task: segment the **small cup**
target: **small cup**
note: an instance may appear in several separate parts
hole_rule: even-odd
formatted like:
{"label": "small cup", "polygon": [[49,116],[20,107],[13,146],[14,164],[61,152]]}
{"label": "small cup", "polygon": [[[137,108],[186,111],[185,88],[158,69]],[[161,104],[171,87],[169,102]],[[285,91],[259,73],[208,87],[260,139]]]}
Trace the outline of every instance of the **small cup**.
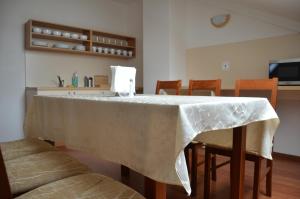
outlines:
{"label": "small cup", "polygon": [[50,35],[52,32],[50,29],[43,29],[42,32],[44,34]]}
{"label": "small cup", "polygon": [[128,56],[132,57],[133,56],[133,52],[132,51],[128,51]]}
{"label": "small cup", "polygon": [[121,46],[121,40],[117,39],[116,40],[116,45]]}
{"label": "small cup", "polygon": [[71,34],[68,32],[63,32],[62,36],[63,34],[63,37],[68,38],[70,38]]}
{"label": "small cup", "polygon": [[98,36],[94,35],[93,34],[92,39],[94,42],[98,42]]}
{"label": "small cup", "polygon": [[126,56],[127,56],[127,50],[123,50],[123,55]]}
{"label": "small cup", "polygon": [[103,43],[105,43],[105,37],[99,36],[99,38],[98,42]]}
{"label": "small cup", "polygon": [[95,52],[97,51],[97,47],[96,46],[92,46],[92,51]]}
{"label": "small cup", "polygon": [[117,55],[121,55],[122,54],[122,50],[118,49],[116,51]]}
{"label": "small cup", "polygon": [[102,47],[98,47],[97,50],[98,48],[98,53],[102,53],[103,49]]}
{"label": "small cup", "polygon": [[111,38],[107,38],[107,42],[108,44],[112,44],[112,39]]}
{"label": "small cup", "polygon": [[115,54],[115,49],[111,48],[110,50],[110,54]]}
{"label": "small cup", "polygon": [[104,48],[104,53],[107,54],[108,54],[109,49],[108,48]]}
{"label": "small cup", "polygon": [[117,39],[111,39],[111,44],[116,45],[117,43]]}
{"label": "small cup", "polygon": [[104,37],[103,36],[102,41],[99,42],[103,43],[109,44],[110,41],[109,38]]}
{"label": "small cup", "polygon": [[56,36],[61,36],[61,31],[58,31],[56,30],[51,33]]}
{"label": "small cup", "polygon": [[32,32],[39,33],[43,32],[42,31],[42,29],[38,27],[33,27],[32,30]]}

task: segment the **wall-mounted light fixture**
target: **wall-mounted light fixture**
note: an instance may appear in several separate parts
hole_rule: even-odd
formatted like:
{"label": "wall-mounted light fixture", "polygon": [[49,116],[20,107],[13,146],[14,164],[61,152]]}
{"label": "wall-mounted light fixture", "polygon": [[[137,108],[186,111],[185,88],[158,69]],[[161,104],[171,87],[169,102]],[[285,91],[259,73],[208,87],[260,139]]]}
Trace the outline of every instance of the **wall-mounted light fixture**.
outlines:
{"label": "wall-mounted light fixture", "polygon": [[220,14],[222,15],[218,15],[211,17],[211,23],[214,27],[219,28],[223,27],[229,22],[230,18],[230,14]]}

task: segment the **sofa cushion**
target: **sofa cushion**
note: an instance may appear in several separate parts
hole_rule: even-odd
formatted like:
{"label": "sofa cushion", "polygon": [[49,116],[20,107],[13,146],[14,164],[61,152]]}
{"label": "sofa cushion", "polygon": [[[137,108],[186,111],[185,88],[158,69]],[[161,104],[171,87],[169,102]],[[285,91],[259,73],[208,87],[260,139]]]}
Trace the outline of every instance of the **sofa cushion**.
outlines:
{"label": "sofa cushion", "polygon": [[1,148],[4,161],[10,160],[27,155],[29,155],[46,151],[51,151],[56,149],[48,143],[44,141],[37,139],[21,139],[23,140],[19,140],[13,141],[0,143]]}
{"label": "sofa cushion", "polygon": [[36,189],[26,193],[16,198],[19,199],[35,199],[33,198],[44,199],[81,199],[145,199],[144,197],[132,189],[125,185],[108,177],[98,174],[92,173],[88,173],[70,177],[42,186]]}
{"label": "sofa cushion", "polygon": [[69,156],[62,152],[56,151],[50,151],[21,157],[16,159],[10,160],[5,162],[6,169],[12,193],[17,194],[25,192],[33,189],[45,184],[65,178],[71,176],[88,172],[88,168],[75,159]]}

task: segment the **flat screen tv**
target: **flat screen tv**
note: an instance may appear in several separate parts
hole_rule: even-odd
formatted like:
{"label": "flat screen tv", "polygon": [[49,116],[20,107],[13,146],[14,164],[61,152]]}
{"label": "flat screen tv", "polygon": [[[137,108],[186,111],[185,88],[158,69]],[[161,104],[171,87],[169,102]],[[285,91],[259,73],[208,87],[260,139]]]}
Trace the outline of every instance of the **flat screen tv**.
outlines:
{"label": "flat screen tv", "polygon": [[300,85],[300,59],[294,59],[290,60],[285,60],[271,61],[269,64],[269,78],[278,77],[279,81],[279,85]]}

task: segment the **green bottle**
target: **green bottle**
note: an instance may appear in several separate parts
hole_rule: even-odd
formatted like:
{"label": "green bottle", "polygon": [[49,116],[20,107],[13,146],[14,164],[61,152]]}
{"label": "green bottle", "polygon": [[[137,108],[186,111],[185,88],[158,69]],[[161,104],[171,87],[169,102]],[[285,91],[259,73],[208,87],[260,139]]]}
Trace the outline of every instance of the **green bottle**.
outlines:
{"label": "green bottle", "polygon": [[72,76],[72,85],[74,88],[78,88],[78,78],[79,80],[77,72],[74,72]]}

